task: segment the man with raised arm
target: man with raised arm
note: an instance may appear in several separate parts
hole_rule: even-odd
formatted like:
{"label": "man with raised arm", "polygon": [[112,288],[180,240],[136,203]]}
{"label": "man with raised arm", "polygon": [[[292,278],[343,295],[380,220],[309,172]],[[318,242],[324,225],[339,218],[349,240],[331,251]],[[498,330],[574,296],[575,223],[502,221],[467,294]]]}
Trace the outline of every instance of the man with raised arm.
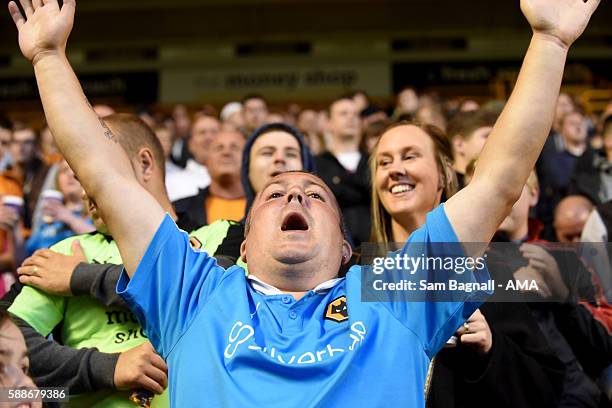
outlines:
{"label": "man with raised arm", "polygon": [[[257,197],[250,212],[240,253],[249,264],[249,277],[237,265],[226,271],[205,253],[192,250],[187,237],[135,179],[130,164],[110,128],[93,113],[64,54],[73,21],[75,0],[64,0],[61,10],[56,0],[22,0],[23,15],[13,1],[8,6],[19,31],[19,43],[24,56],[33,63],[45,112],[56,142],[90,196],[95,199],[121,251],[126,269],[117,287],[142,322],[154,347],[168,361],[172,404],[179,407],[194,406],[201,397],[208,406],[384,406],[389,405],[424,406],[423,393],[428,362],[478,305],[472,292],[452,302],[367,303],[361,301],[361,268],[354,266],[343,279],[336,278],[341,265],[350,258],[351,249],[343,237],[341,214],[332,193],[318,177],[302,172],[280,174],[268,182]],[[520,194],[550,128],[568,47],[583,32],[598,0],[523,0],[520,6],[535,32],[515,89],[490,136],[470,185],[428,215],[426,224],[412,234],[402,253],[414,256],[412,244],[438,242],[488,242]],[[487,277],[469,271],[456,277],[471,283]],[[419,275],[437,271],[417,270]]]}

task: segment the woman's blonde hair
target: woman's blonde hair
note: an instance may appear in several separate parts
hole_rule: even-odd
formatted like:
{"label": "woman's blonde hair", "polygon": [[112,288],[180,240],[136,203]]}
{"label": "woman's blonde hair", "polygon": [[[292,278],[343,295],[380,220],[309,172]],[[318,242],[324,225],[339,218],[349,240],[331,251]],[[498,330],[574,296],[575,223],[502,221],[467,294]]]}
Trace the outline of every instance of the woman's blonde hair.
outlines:
{"label": "woman's blonde hair", "polygon": [[371,241],[377,243],[388,243],[392,241],[391,228],[391,216],[384,207],[374,184],[375,177],[377,169],[377,163],[376,156],[380,142],[387,132],[393,129],[404,126],[414,126],[425,132],[433,143],[435,159],[440,179],[440,184],[443,189],[442,201],[444,201],[456,193],[458,189],[457,179],[453,168],[452,149],[450,140],[445,133],[436,126],[414,121],[403,121],[394,123],[385,129],[375,146],[369,160],[370,171],[372,183],[371,194],[371,212],[372,218],[371,237]]}

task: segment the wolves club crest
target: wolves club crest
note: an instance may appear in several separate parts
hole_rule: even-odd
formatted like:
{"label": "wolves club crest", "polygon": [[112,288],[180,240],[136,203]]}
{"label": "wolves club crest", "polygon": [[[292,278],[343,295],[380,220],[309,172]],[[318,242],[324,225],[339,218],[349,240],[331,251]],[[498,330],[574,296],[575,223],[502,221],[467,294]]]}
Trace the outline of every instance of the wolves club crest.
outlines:
{"label": "wolves club crest", "polygon": [[196,237],[190,236],[189,239],[189,241],[193,249],[198,250],[202,248],[202,244]]}
{"label": "wolves club crest", "polygon": [[341,296],[328,304],[326,308],[325,319],[331,320],[337,322],[342,322],[348,319],[348,310],[346,302],[346,296]]}

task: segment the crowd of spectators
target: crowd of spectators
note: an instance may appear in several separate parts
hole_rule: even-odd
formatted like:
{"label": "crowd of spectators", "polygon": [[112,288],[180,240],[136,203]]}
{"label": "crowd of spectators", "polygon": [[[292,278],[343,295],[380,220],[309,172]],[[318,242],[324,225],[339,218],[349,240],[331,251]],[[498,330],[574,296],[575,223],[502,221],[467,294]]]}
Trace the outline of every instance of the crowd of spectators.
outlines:
{"label": "crowd of spectators", "polygon": [[[332,101],[327,110],[301,109],[294,103],[285,110],[271,111],[261,95],[249,95],[240,102],[230,102],[218,110],[208,104],[201,108],[178,105],[164,112],[140,111],[139,116],[156,134],[164,150],[167,192],[172,202],[211,194],[207,202],[202,196],[196,206],[222,208],[230,213],[201,219],[205,225],[219,218],[233,219],[242,212],[240,201],[245,195],[240,183],[240,157],[245,139],[262,125],[277,122],[293,126],[301,132],[315,160],[317,172],[332,188],[341,205],[352,242],[356,248],[370,237],[370,182],[368,160],[379,137],[390,124],[408,120],[435,126],[444,132],[451,144],[453,165],[459,188],[463,187],[466,169],[470,162],[477,158],[503,106],[501,101],[482,101],[463,97],[444,100],[434,94],[425,93],[420,95],[411,87],[399,92],[394,106],[378,106],[370,101],[366,93],[359,91]],[[585,197],[592,206],[598,206],[612,199],[612,152],[612,104],[602,111],[587,115],[574,97],[566,93],[560,93],[553,128],[536,168],[539,185],[539,199],[532,216],[543,223],[543,237],[554,242],[555,213],[563,197],[574,195]],[[0,121],[0,159],[2,195],[23,197],[24,205],[16,238],[25,241],[39,224],[43,211],[57,213],[49,207],[54,204],[39,199],[41,191],[59,190],[57,172],[61,159],[48,128],[34,129],[23,123],[12,123],[4,114]],[[104,104],[93,107],[103,116],[114,113],[114,109]],[[71,229],[78,233],[83,232],[83,226]]]}
{"label": "crowd of spectators", "polygon": [[[137,111],[141,122],[128,126],[147,126],[156,139],[118,137],[130,157],[139,182],[155,196],[167,196],[179,227],[192,232],[192,243],[230,263],[237,263],[246,216],[255,196],[269,179],[285,171],[306,170],[319,175],[330,187],[342,209],[345,234],[354,251],[353,262],[359,262],[359,250],[365,242],[402,242],[425,221],[425,215],[469,183],[473,168],[504,105],[503,101],[484,101],[468,98],[444,98],[407,87],[398,93],[394,106],[377,106],[362,90],[334,99],[324,111],[291,104],[287,109],[272,111],[263,95],[248,95],[241,101],[229,102],[218,110],[210,105],[199,107],[173,106],[169,111]],[[496,241],[517,243],[517,257],[526,261],[505,269],[507,274],[540,281],[540,295],[558,300],[545,308],[524,302],[511,305],[487,303],[468,322],[482,329],[488,342],[443,350],[436,359],[427,391],[430,406],[490,406],[502,394],[521,406],[604,407],[612,397],[612,275],[608,264],[578,266],[592,291],[575,295],[574,288],[551,264],[570,253],[551,247],[544,251],[532,244],[546,242],[573,243],[584,241],[609,242],[612,215],[612,101],[603,111],[586,114],[574,96],[561,92],[549,138],[519,200],[497,234]],[[0,114],[0,295],[6,308],[14,302],[24,283],[55,294],[91,296],[104,304],[125,306],[113,291],[120,271],[111,264],[83,273],[85,256],[79,247],[64,253],[65,259],[40,250],[74,235],[106,236],[93,202],[87,198],[70,168],[57,151],[49,128],[37,129]],[[70,352],[41,346],[45,336],[62,326],[61,319],[42,333],[28,319],[18,321],[32,355],[55,352],[67,362],[47,371],[34,361],[32,375],[39,386],[68,386],[74,394],[110,389],[143,388],[157,393],[167,385],[167,379],[128,374],[155,352],[147,345],[107,354],[90,349]],[[67,271],[63,290],[55,290],[44,280],[33,283],[30,272],[18,276],[17,269],[22,263],[42,270]],[[430,167],[410,168],[411,157],[434,147]],[[110,124],[123,121],[111,106],[97,105],[93,109]],[[106,367],[95,374],[86,371],[88,363]],[[417,191],[416,198],[403,198],[402,193]],[[418,131],[402,133],[412,123]],[[493,386],[502,376],[507,384]],[[214,241],[222,229],[221,241]]]}
{"label": "crowd of spectators", "polygon": [[[568,49],[583,32],[599,1],[546,2],[521,1],[521,9],[533,31],[532,40],[508,101],[449,98],[408,88],[401,91],[394,106],[377,106],[363,90],[336,98],[325,110],[303,109],[295,103],[271,109],[263,95],[250,95],[221,107],[176,105],[167,111],[124,112],[124,108],[89,104],[64,52],[73,25],[76,1],[22,1],[8,5],[18,31],[20,52],[32,63],[48,129],[19,121],[20,111],[0,120],[0,406],[41,406],[40,402],[13,401],[15,395],[60,387],[58,398],[43,404],[53,408],[61,397],[71,407],[267,406],[592,407],[612,407],[612,277],[608,244],[612,225],[611,132],[612,106],[581,105],[570,93],[558,94]],[[378,261],[383,261],[389,290],[379,291],[367,281],[379,277]],[[403,267],[386,262],[403,258]]]}
{"label": "crowd of spectators", "polygon": [[[558,93],[568,49],[581,34],[599,2],[520,2],[534,35],[510,98],[506,101],[449,98],[404,88],[393,107],[377,106],[362,90],[332,100],[325,111],[302,109],[296,104],[271,109],[263,95],[249,95],[222,108],[174,106],[167,112],[116,113],[111,105],[90,106],[64,52],[76,9],[76,1],[25,1],[8,3],[23,55],[32,63],[49,130],[1,117],[0,234],[0,407],[14,390],[61,387],[69,394],[68,406],[89,407],[247,406],[371,406],[492,407],[612,407],[612,282],[608,244],[612,219],[609,169],[612,106],[580,106],[571,94]],[[429,284],[424,297],[410,298],[411,290],[379,292],[368,302],[368,279],[377,275],[376,263],[411,258],[413,270],[384,266],[391,275]],[[440,278],[450,286],[435,289]],[[365,265],[375,256],[373,269]]]}

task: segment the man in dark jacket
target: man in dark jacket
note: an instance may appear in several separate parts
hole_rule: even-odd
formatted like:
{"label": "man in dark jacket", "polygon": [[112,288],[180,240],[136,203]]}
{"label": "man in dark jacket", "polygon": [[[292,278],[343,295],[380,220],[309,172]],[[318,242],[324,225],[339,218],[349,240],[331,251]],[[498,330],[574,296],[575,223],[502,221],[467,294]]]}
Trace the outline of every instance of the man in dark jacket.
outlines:
{"label": "man in dark jacket", "polygon": [[188,213],[192,220],[199,226],[210,224],[219,219],[239,220],[244,212],[245,199],[240,180],[240,156],[243,150],[244,138],[241,133],[234,131],[223,131],[216,135],[211,142],[207,156],[206,163],[211,179],[210,185],[204,189],[200,189],[197,195],[181,199],[175,202],[174,206],[179,213]]}
{"label": "man in dark jacket", "polygon": [[506,220],[501,224],[497,241],[513,241],[516,245],[504,253],[502,262],[497,263],[498,269],[512,272],[515,279],[535,279],[541,291],[529,298],[538,301],[529,303],[529,307],[541,331],[555,353],[565,366],[566,372],[559,407],[610,407],[610,402],[594,381],[612,362],[612,339],[604,324],[595,318],[602,313],[598,288],[593,284],[591,273],[585,266],[575,249],[567,246],[554,246],[541,240],[538,235],[541,228],[535,229],[536,223],[528,223],[529,208],[537,204],[537,191],[529,192],[526,187],[521,197]]}
{"label": "man in dark jacket", "polygon": [[370,174],[368,166],[368,155],[359,150],[361,138],[361,128],[359,116],[354,101],[348,97],[335,100],[330,106],[329,113],[329,137],[328,150],[316,157],[316,165],[320,176],[331,189],[335,196],[342,210],[344,220],[350,234],[355,247],[368,240],[370,233]]}
{"label": "man in dark jacket", "polygon": [[570,194],[580,194],[588,197],[596,206],[612,199],[612,114],[604,119],[603,124],[603,137],[604,145],[602,150],[595,150],[587,149],[583,155],[576,163],[570,184],[569,191]]}

